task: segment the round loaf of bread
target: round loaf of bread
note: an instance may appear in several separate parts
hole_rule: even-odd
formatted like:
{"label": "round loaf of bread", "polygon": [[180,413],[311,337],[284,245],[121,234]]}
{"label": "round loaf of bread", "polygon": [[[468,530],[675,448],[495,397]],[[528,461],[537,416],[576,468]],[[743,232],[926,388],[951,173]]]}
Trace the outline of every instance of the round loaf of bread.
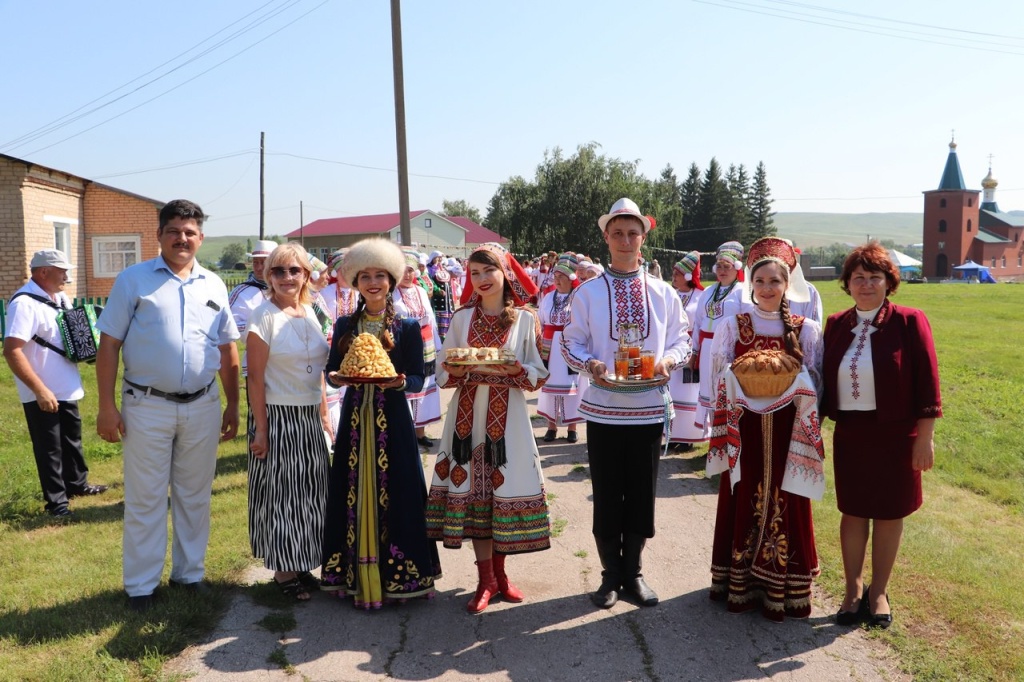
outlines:
{"label": "round loaf of bread", "polygon": [[792,384],[801,369],[801,363],[781,350],[769,349],[750,350],[734,360],[732,364],[732,372],[737,378],[746,397],[776,397],[782,395]]}

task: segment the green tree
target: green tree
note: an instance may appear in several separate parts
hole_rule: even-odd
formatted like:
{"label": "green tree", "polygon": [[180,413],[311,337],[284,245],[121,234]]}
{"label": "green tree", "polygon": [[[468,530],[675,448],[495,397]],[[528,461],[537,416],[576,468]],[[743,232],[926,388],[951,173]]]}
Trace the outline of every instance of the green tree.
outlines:
{"label": "green tree", "polygon": [[766,180],[766,170],[762,160],[756,168],[753,181],[753,185],[750,196],[750,212],[751,220],[747,240],[748,245],[759,238],[777,234],[773,219],[771,192]]}
{"label": "green tree", "polygon": [[751,243],[748,239],[750,228],[751,218],[749,205],[750,201],[750,180],[744,164],[737,166],[731,164],[726,175],[726,181],[729,188],[730,200],[728,222],[734,226],[734,239],[745,244]]}
{"label": "green tree", "polygon": [[244,245],[239,242],[232,242],[225,246],[221,253],[220,262],[221,269],[233,269],[237,263],[245,263],[247,252]]}
{"label": "green tree", "polygon": [[695,237],[696,247],[703,251],[713,251],[723,242],[738,238],[735,227],[731,222],[732,200],[728,185],[721,172],[721,167],[716,158],[712,158],[702,180],[698,205],[699,224]]}
{"label": "green tree", "polygon": [[605,260],[608,252],[595,222],[619,198],[630,197],[648,213],[651,191],[650,182],[636,171],[637,162],[608,157],[599,153],[599,144],[592,142],[578,147],[574,155],[566,157],[559,147],[546,152],[532,182],[517,176],[499,186],[489,205],[486,225],[512,240],[514,251],[533,255],[550,249],[578,251]]}
{"label": "green tree", "polygon": [[699,211],[701,180],[701,171],[695,162],[690,164],[687,176],[680,189],[681,223],[675,234],[674,245],[675,250],[690,251],[697,247],[695,240],[698,233],[700,220]]}
{"label": "green tree", "polygon": [[451,217],[464,217],[478,224],[482,224],[482,218],[479,210],[464,200],[452,200],[442,199],[442,214]]}

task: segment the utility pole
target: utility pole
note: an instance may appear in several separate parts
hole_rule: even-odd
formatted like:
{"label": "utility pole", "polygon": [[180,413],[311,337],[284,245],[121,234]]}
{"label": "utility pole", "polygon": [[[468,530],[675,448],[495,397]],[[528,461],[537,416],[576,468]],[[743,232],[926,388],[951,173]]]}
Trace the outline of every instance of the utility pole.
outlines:
{"label": "utility pole", "polygon": [[300,245],[305,248],[304,244],[303,227],[304,229],[303,208],[303,202],[304,201],[300,200]]}
{"label": "utility pole", "polygon": [[393,56],[394,88],[399,196],[401,242],[403,246],[411,246],[411,232],[409,198],[404,93],[404,84],[401,27],[400,0],[391,0],[391,13]]}
{"label": "utility pole", "polygon": [[264,215],[265,193],[264,189],[265,149],[265,133],[261,131],[260,144],[260,171],[259,175],[260,197],[259,224],[259,239],[264,240]]}

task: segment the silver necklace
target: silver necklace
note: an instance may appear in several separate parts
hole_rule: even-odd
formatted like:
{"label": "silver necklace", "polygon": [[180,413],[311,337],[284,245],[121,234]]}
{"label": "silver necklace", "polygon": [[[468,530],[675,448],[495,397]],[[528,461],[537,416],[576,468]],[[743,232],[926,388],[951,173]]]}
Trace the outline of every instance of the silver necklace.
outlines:
{"label": "silver necklace", "polygon": [[307,319],[305,315],[302,317],[293,317],[289,316],[292,321],[297,321],[303,333],[302,338],[307,357],[307,366],[306,368],[307,374],[312,374],[313,370],[311,360],[309,342],[309,333]]}

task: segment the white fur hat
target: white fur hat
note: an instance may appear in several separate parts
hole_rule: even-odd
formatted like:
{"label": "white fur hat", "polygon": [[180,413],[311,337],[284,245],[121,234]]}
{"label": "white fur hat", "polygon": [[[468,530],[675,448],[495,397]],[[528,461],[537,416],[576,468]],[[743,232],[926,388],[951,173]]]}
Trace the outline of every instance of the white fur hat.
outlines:
{"label": "white fur hat", "polygon": [[341,270],[341,274],[344,280],[355,286],[355,279],[360,271],[372,267],[383,269],[387,271],[395,278],[396,282],[401,281],[405,273],[405,258],[399,246],[390,240],[383,238],[369,238],[356,243],[350,247],[343,259]]}

